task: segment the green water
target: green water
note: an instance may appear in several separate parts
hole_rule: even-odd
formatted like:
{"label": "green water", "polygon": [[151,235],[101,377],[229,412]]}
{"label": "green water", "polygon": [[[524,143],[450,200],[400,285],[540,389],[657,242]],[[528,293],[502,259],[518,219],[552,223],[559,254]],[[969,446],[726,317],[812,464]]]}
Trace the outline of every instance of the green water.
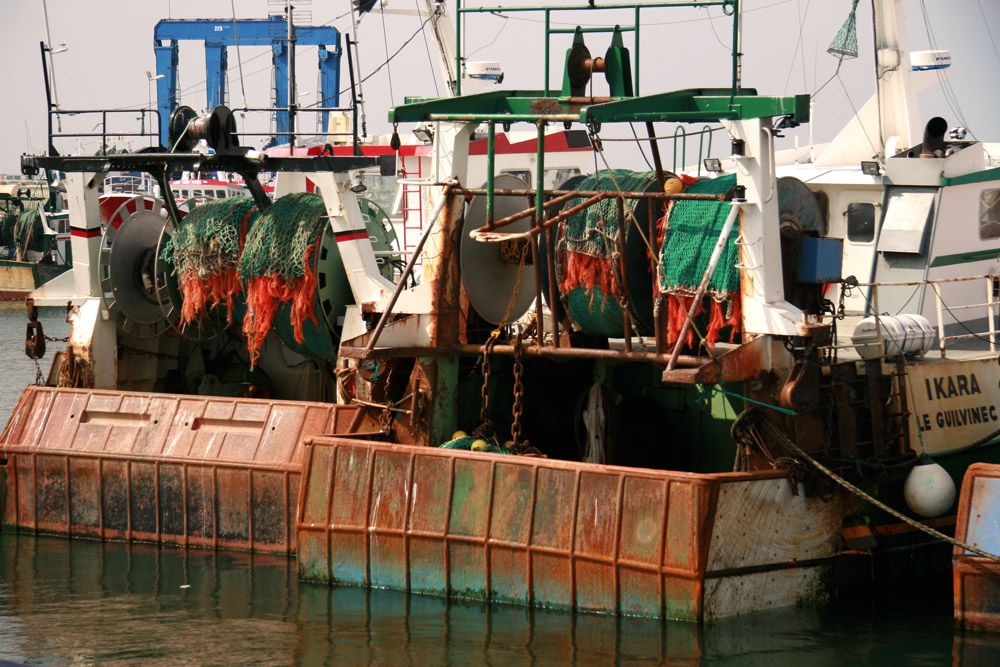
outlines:
{"label": "green water", "polygon": [[[1000,665],[1000,636],[954,631],[949,581],[933,587],[916,586],[890,595],[843,601],[827,609],[787,609],[703,626],[462,603],[389,592],[298,583],[295,561],[278,558],[22,535],[0,534],[0,661],[52,664],[412,664],[623,664],[842,665]],[[24,385],[34,380],[34,365],[22,356],[24,321],[21,311],[0,312],[0,421],[5,420]],[[48,335],[66,335],[62,311],[48,311],[42,316]]]}

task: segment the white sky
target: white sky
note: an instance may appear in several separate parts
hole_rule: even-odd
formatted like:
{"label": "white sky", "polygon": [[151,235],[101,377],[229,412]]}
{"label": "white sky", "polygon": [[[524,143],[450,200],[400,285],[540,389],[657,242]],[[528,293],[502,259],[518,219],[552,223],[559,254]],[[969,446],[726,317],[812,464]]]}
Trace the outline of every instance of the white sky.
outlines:
{"label": "white sky", "polygon": [[[145,106],[147,98],[146,70],[155,71],[152,43],[153,26],[161,18],[220,18],[243,17],[265,18],[267,0],[144,0],[48,0],[52,44],[67,43],[68,52],[54,55],[59,101],[64,108]],[[850,10],[851,0],[746,0],[743,82],[765,94],[809,93],[830,77],[837,61],[824,51]],[[954,63],[949,76],[968,127],[981,139],[1000,140],[1000,113],[996,113],[996,85],[1000,78],[1000,0],[925,0],[937,47],[952,50]],[[0,173],[17,172],[21,152],[45,150],[44,92],[38,43],[46,39],[41,0],[0,0],[0,60],[4,65],[4,87],[0,105]],[[645,10],[640,57],[643,92],[728,85],[729,55],[727,49],[729,22],[715,9]],[[466,25],[467,51],[476,59],[500,61],[507,73],[503,88],[542,88],[542,15],[512,14],[508,20],[489,15],[470,17]],[[858,9],[858,37],[863,56],[844,63],[840,81],[834,80],[818,95],[813,130],[817,141],[829,140],[874,91],[874,78],[870,51],[872,18],[870,0],[863,0]],[[405,95],[433,95],[437,68],[430,65],[424,41],[418,35],[394,61],[365,85],[369,131],[386,132],[391,87],[396,103]],[[414,17],[386,17],[385,28],[377,14],[364,17],[360,30],[362,75],[370,72],[414,33],[420,22]],[[267,106],[270,101],[270,50],[266,47],[241,47],[247,106]],[[184,42],[180,51],[181,103],[200,109],[205,105],[203,49],[199,43]],[[300,104],[315,103],[318,87],[315,48],[304,47],[297,52]],[[314,26],[331,22],[343,31],[350,30],[349,19],[332,20],[348,11],[348,0],[313,0],[310,9]],[[907,12],[907,35],[910,50],[929,48],[919,0],[901,0]],[[935,84],[921,96],[921,118],[943,115],[952,126],[961,124]],[[630,22],[629,13],[586,12],[553,15],[566,24]],[[236,49],[229,49],[230,103],[243,106]],[[571,36],[566,35],[553,45],[552,86],[561,83],[562,56]],[[606,49],[606,35],[588,35],[588,44],[596,55]],[[96,118],[85,127],[81,118],[64,122],[64,130],[90,131]],[[63,140],[64,152],[79,151],[79,144]],[[414,0],[394,0],[393,6],[414,8]],[[541,4],[537,1],[510,0],[506,4]],[[240,128],[260,130],[249,119]],[[345,57],[341,77],[347,81]],[[550,4],[580,4],[581,0]],[[808,132],[799,130],[803,144]],[[431,57],[436,57],[430,37]]]}

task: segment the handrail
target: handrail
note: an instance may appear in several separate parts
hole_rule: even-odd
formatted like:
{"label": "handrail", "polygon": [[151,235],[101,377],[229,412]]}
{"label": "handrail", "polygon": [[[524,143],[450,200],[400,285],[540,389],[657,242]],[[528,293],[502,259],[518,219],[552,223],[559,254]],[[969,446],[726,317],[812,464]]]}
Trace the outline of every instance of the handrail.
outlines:
{"label": "handrail", "polygon": [[[456,96],[461,95],[462,67],[465,58],[463,49],[462,14],[488,13],[493,14],[524,12],[542,12],[544,16],[545,44],[544,53],[544,90],[546,95],[550,94],[549,80],[551,35],[575,32],[550,26],[552,12],[618,10],[634,10],[634,20],[632,25],[619,27],[623,31],[634,31],[634,51],[632,59],[634,65],[633,90],[635,95],[639,95],[641,10],[646,9],[700,8],[721,7],[724,13],[732,17],[732,70],[731,75],[733,95],[739,90],[741,77],[740,26],[740,0],[681,0],[650,2],[621,2],[597,5],[592,2],[588,4],[553,6],[538,5],[508,6],[503,5],[464,7],[462,0],[455,0],[456,17],[455,44],[456,76]],[[586,32],[596,32],[612,30],[612,26],[590,26],[582,29]]]}
{"label": "handrail", "polygon": [[[879,287],[931,286],[935,300],[935,326],[937,330],[938,347],[941,358],[947,358],[948,342],[975,339],[988,341],[990,353],[995,353],[997,349],[997,333],[996,318],[1000,304],[1000,275],[989,274],[984,276],[970,276],[912,281],[867,282],[857,283],[857,287],[866,287],[870,289],[872,310],[876,325],[876,341],[867,345],[878,344],[884,352],[884,338],[882,332],[882,315],[878,306]],[[985,280],[987,301],[948,306],[941,295],[941,285]],[[973,331],[960,320],[956,316],[954,311],[975,309],[985,307],[988,330],[980,332]],[[946,335],[944,310],[950,314],[953,320],[965,329],[965,333]],[[832,345],[829,349],[839,349],[845,347],[857,347],[853,345]]]}

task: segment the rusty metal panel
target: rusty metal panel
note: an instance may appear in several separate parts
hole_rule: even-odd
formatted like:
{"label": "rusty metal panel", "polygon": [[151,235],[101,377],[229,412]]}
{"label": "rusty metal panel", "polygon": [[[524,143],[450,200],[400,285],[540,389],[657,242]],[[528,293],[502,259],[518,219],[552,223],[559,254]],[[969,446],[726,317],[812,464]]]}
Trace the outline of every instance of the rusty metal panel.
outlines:
{"label": "rusty metal panel", "polygon": [[375,586],[457,597],[656,617],[699,620],[711,505],[723,476],[700,475],[367,442],[337,438],[313,438],[307,448],[297,523],[300,573],[303,578],[334,583]]}
{"label": "rusty metal panel", "polygon": [[304,438],[338,432],[362,426],[357,409],[329,404],[30,387],[24,393],[0,438],[0,457],[6,458],[7,494],[2,524],[24,529],[94,538],[146,541],[199,547],[294,553],[296,534],[294,525]]}
{"label": "rusty metal panel", "polygon": [[[979,630],[1000,631],[1000,565],[955,546],[953,553],[954,609],[956,623],[965,628]],[[962,485],[957,516],[956,539],[991,553],[998,553],[1000,517],[1000,464],[975,463],[967,469]]]}

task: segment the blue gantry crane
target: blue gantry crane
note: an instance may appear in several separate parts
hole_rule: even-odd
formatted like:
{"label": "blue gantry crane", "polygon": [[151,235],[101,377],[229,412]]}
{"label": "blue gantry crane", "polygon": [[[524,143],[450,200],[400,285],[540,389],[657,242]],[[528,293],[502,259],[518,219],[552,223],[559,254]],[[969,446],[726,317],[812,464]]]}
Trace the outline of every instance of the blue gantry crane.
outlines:
{"label": "blue gantry crane", "polygon": [[[277,112],[278,143],[288,142],[291,125],[288,103],[289,42],[286,19],[281,16],[270,16],[266,19],[191,19],[187,20],[171,19],[159,21],[154,30],[154,47],[156,63],[157,79],[157,105],[160,115],[160,143],[167,146],[169,116],[177,105],[177,70],[179,59],[179,42],[184,40],[203,41],[205,50],[207,99],[205,109],[211,109],[224,102],[228,61],[227,48],[231,46],[271,46],[274,72],[274,92],[275,108],[287,110]],[[341,52],[340,32],[331,26],[294,26],[295,44],[318,46],[318,64],[320,72],[321,107],[336,107],[339,102],[339,79]],[[323,132],[328,130],[328,111],[321,113]]]}

